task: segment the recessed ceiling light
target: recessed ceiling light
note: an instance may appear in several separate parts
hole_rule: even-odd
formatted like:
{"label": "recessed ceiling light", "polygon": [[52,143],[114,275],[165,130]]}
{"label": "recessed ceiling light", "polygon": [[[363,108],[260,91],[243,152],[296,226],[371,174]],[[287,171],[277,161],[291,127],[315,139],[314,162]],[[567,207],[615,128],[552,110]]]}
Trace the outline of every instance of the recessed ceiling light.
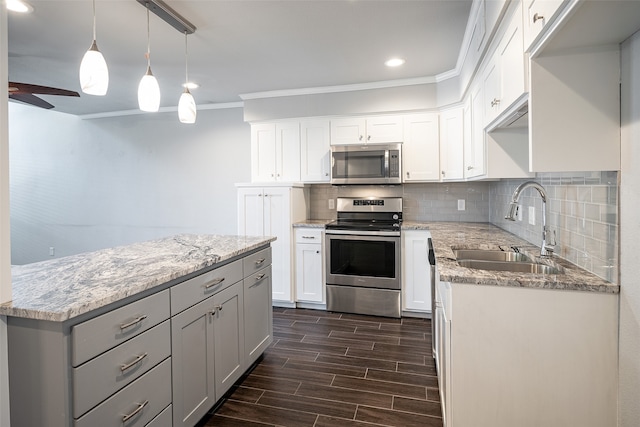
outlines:
{"label": "recessed ceiling light", "polygon": [[405,60],[401,58],[394,58],[387,60],[385,63],[386,66],[391,67],[397,67],[403,65],[405,62]]}
{"label": "recessed ceiling light", "polygon": [[196,83],[192,82],[186,82],[188,83],[183,83],[182,86],[189,89],[195,89],[199,87],[200,86]]}
{"label": "recessed ceiling light", "polygon": [[20,13],[29,13],[33,12],[34,8],[28,3],[22,0],[7,0],[6,4],[8,10]]}

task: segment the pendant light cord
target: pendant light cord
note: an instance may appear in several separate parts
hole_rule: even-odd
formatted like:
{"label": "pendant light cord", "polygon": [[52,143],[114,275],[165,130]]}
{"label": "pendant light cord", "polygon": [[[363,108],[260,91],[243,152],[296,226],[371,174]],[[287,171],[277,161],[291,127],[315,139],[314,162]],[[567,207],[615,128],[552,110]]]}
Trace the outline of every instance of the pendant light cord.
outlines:
{"label": "pendant light cord", "polygon": [[188,34],[186,30],[185,33],[185,79],[186,77],[185,83],[185,87],[188,91],[188,81],[189,83],[188,74],[188,51],[187,36]]}
{"label": "pendant light cord", "polygon": [[96,9],[95,0],[93,0],[93,39],[95,42],[96,38]]}
{"label": "pendant light cord", "polygon": [[149,4],[150,3],[146,2],[147,12],[147,35],[148,41],[147,52],[146,56],[148,61],[148,66],[150,69],[150,28],[149,9]]}

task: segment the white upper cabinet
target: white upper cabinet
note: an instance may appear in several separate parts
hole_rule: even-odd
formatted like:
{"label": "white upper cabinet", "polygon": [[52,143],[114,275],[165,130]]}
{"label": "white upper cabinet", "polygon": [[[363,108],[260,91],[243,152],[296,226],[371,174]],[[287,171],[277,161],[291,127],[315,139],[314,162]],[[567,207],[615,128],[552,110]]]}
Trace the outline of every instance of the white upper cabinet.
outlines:
{"label": "white upper cabinet", "polygon": [[439,132],[439,117],[437,113],[426,113],[409,115],[404,117],[404,141],[402,150],[403,174],[403,182],[412,182],[437,181],[440,179]]}
{"label": "white upper cabinet", "polygon": [[526,92],[526,80],[525,63],[526,58],[523,50],[522,7],[520,2],[511,16],[509,23],[499,40],[495,51],[487,63],[482,76],[484,95],[485,124],[489,124],[512,105],[516,100]]}
{"label": "white upper cabinet", "polygon": [[465,105],[464,124],[465,133],[464,134],[464,169],[465,179],[473,178],[484,175],[486,172],[485,156],[486,157],[485,135],[483,121],[483,96],[481,84],[477,84],[470,90],[470,96]]}
{"label": "white upper cabinet", "polygon": [[301,181],[307,183],[314,183],[329,182],[331,170],[330,145],[330,124],[328,119],[318,119],[314,120],[305,120],[301,122],[300,127],[301,138],[300,165],[301,170],[300,177]]}
{"label": "white upper cabinet", "polygon": [[403,121],[402,116],[390,116],[357,117],[351,118],[340,118],[331,120],[331,145],[363,144],[372,143],[401,143],[403,140]]}
{"label": "white upper cabinet", "polygon": [[524,48],[528,51],[533,43],[542,32],[555,17],[556,13],[560,10],[563,0],[524,0],[523,12],[524,30]]}
{"label": "white upper cabinet", "polygon": [[251,150],[252,182],[295,182],[300,180],[300,131],[299,122],[290,122],[259,124],[251,125]]}
{"label": "white upper cabinet", "polygon": [[464,179],[464,130],[463,107],[459,107],[441,111],[440,116],[440,155],[441,177],[443,181]]}

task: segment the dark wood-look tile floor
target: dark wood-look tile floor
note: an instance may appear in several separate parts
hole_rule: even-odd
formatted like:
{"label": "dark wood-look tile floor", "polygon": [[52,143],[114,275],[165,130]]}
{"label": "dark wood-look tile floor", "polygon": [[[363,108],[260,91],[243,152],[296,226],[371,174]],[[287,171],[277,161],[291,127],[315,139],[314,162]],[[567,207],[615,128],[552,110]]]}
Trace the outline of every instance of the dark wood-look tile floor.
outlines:
{"label": "dark wood-look tile floor", "polygon": [[419,426],[423,427],[442,426],[442,421],[436,372],[431,353],[431,335],[430,320],[409,318],[394,319],[302,309],[274,308],[274,341],[258,364],[233,387],[224,403],[201,421],[200,426],[233,426],[264,427],[271,426],[314,427]]}

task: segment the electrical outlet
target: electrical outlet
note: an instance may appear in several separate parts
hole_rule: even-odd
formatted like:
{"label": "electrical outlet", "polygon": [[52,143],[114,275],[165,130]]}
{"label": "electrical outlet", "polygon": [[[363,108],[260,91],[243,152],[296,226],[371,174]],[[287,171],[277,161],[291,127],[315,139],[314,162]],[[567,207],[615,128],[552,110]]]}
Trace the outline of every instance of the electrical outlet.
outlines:
{"label": "electrical outlet", "polygon": [[534,225],[536,224],[535,219],[535,207],[530,206],[529,208],[528,215],[528,221],[530,225]]}
{"label": "electrical outlet", "polygon": [[457,207],[459,211],[464,211],[465,209],[465,199],[458,199],[457,203]]}
{"label": "electrical outlet", "polygon": [[335,209],[334,199],[333,198],[329,198],[331,199],[328,199],[328,209],[332,210]]}
{"label": "electrical outlet", "polygon": [[523,220],[522,209],[523,211],[522,206],[523,205],[519,205],[521,204],[517,205],[516,216],[516,220],[521,222]]}
{"label": "electrical outlet", "polygon": [[55,254],[55,249],[54,247],[50,247],[49,250],[49,254],[50,256],[54,256]]}

